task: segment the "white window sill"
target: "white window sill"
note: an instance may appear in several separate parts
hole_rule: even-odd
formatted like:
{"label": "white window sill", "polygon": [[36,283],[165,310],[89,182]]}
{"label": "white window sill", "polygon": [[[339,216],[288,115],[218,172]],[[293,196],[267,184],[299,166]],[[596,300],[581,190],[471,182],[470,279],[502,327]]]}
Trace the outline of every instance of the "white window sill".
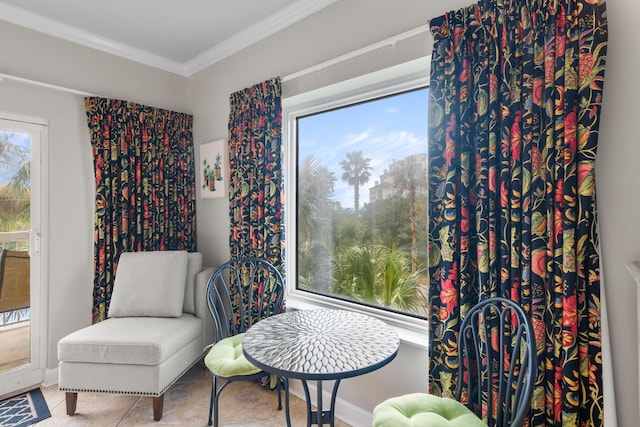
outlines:
{"label": "white window sill", "polygon": [[289,291],[286,301],[286,305],[287,309],[303,310],[316,309],[340,309],[358,312],[380,319],[394,328],[399,336],[401,343],[423,349],[428,349],[428,322],[424,319],[419,319],[408,316],[390,312],[328,297],[297,291]]}

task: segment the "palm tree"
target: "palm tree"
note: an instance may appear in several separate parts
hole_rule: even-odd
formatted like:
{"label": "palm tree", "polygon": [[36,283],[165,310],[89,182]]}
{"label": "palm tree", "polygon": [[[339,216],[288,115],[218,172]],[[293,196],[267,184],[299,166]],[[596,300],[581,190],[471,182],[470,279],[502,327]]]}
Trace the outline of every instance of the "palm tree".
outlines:
{"label": "palm tree", "polygon": [[363,157],[362,151],[354,151],[346,154],[347,159],[340,162],[340,165],[344,171],[342,175],[341,179],[354,187],[354,204],[355,216],[358,217],[359,213],[359,187],[369,181],[371,175],[370,172],[372,168],[370,165],[371,159]]}
{"label": "palm tree", "polygon": [[297,202],[298,216],[298,279],[300,287],[328,293],[331,289],[330,238],[332,234],[331,229],[331,217],[335,204],[332,198],[335,180],[334,174],[313,157],[309,156],[303,162],[298,179],[298,198]]}
{"label": "palm tree", "polygon": [[418,154],[410,156],[402,162],[401,167],[396,168],[394,172],[394,180],[395,188],[399,196],[408,196],[410,203],[411,244],[412,264],[412,271],[416,272],[418,261],[417,237],[418,225],[424,213],[418,213],[420,205],[426,205],[426,191],[420,191],[426,189],[427,174],[426,173],[426,156]]}
{"label": "palm tree", "polygon": [[298,226],[303,239],[308,240],[325,226],[328,220],[328,211],[332,208],[333,204],[332,197],[336,180],[334,175],[313,156],[307,156],[304,161],[298,179]]}
{"label": "palm tree", "polygon": [[12,134],[5,132],[0,132],[0,231],[11,231],[17,228],[26,230],[29,226],[30,210],[30,166],[28,149],[12,142]]}
{"label": "palm tree", "polygon": [[28,148],[15,144],[12,140],[12,134],[7,132],[0,132],[0,179],[3,181],[9,181],[10,185],[18,189],[24,189],[29,187],[30,172],[29,165],[29,155]]}

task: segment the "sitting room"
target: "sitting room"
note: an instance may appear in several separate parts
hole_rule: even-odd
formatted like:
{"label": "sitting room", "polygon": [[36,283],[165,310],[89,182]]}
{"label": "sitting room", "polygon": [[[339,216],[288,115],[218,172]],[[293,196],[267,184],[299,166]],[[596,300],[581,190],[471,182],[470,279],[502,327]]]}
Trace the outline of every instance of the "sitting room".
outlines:
{"label": "sitting room", "polygon": [[[316,309],[351,313],[337,328],[358,336],[360,314],[378,322],[370,361],[342,376],[295,376],[292,368],[272,365],[266,350],[237,350],[269,375],[227,386],[219,401],[219,425],[285,426],[285,410],[278,410],[278,394],[284,389],[292,425],[335,423],[340,427],[379,425],[377,407],[392,398],[420,393],[456,398],[459,328],[465,313],[484,297],[506,296],[520,304],[532,323],[537,355],[535,385],[527,404],[529,425],[633,426],[640,416],[640,291],[633,277],[633,262],[640,260],[640,225],[628,219],[640,209],[637,131],[633,131],[640,91],[632,75],[639,66],[635,25],[640,19],[638,0],[523,0],[519,6],[505,0],[269,0],[262,2],[113,2],[98,5],[80,1],[0,0],[0,146],[16,148],[12,156],[0,153],[0,237],[1,253],[27,262],[28,304],[12,303],[0,312],[0,401],[35,388],[42,390],[49,416],[38,425],[208,425],[212,406],[212,367],[204,360],[215,340],[215,329],[207,294],[213,272],[229,260],[252,256],[270,261],[283,277],[283,308],[272,314],[295,317]],[[100,340],[133,336],[139,348],[145,338],[155,350],[137,355],[108,346],[93,349],[96,327],[104,328]],[[142,269],[146,261],[121,259],[122,253],[189,252],[179,259],[158,257]],[[132,317],[159,318],[152,327],[125,322]],[[17,182],[30,184],[22,193],[7,193]],[[11,284],[0,278],[0,304]],[[22,219],[9,225],[5,215],[10,209]],[[161,323],[187,315],[190,324]],[[119,320],[127,333],[105,329]],[[341,343],[346,362],[351,364],[348,345]],[[283,351],[276,338],[269,349]],[[318,339],[310,348],[329,347]]]}

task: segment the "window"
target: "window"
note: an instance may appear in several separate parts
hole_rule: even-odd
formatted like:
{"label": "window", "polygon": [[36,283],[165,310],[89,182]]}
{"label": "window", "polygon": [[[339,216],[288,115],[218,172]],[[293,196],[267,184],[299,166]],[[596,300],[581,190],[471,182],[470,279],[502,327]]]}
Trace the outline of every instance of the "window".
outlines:
{"label": "window", "polygon": [[[288,303],[302,301],[314,305],[346,307],[407,320],[425,318],[427,303],[427,126],[428,88],[426,67],[420,70],[420,76],[397,73],[374,84],[358,87],[358,80],[335,86],[334,93],[302,94],[300,103],[284,98],[284,117],[287,123],[285,139],[287,147],[286,164],[287,272],[290,284]],[[371,82],[368,76],[360,81]]]}

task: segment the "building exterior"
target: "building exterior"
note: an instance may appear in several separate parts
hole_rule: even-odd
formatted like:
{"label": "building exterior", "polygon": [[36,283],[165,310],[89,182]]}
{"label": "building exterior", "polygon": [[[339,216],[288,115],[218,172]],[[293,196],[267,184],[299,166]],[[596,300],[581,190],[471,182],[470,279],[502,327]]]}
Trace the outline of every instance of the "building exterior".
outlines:
{"label": "building exterior", "polygon": [[427,174],[427,153],[417,153],[400,160],[393,161],[380,177],[380,181],[376,180],[374,186],[369,188],[369,200],[371,203],[387,199],[393,196],[408,196],[413,189],[418,194],[426,196],[427,192],[426,178]]}

